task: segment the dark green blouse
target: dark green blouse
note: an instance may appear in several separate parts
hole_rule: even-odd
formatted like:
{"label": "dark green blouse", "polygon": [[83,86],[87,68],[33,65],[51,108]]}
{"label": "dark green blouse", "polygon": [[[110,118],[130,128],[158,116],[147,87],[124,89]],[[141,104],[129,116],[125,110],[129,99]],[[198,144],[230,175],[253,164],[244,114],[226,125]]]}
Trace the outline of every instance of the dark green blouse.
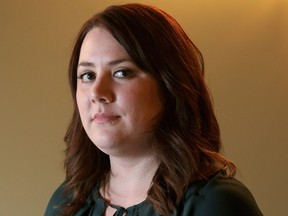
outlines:
{"label": "dark green blouse", "polygon": [[[174,212],[173,216],[261,216],[263,215],[259,209],[256,202],[251,193],[243,184],[234,178],[223,178],[222,173],[219,173],[207,181],[203,181],[195,182],[190,185],[183,198],[183,200]],[[97,186],[81,208],[74,216],[103,216],[107,205],[102,198],[98,196],[98,189]],[[114,206],[117,210],[114,216],[121,216],[126,214],[126,216],[161,216],[153,208],[149,201],[143,201],[142,203],[125,209],[120,207]],[[63,186],[61,185],[54,193],[48,204],[45,214],[45,216],[57,216],[59,212],[57,206],[67,203],[69,201],[63,197]]]}

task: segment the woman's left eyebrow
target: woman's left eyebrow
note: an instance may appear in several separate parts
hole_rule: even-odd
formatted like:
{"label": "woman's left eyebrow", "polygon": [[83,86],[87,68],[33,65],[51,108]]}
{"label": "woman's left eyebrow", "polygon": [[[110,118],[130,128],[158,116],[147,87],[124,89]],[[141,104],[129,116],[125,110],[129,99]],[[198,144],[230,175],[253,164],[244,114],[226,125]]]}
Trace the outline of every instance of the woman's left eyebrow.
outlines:
{"label": "woman's left eyebrow", "polygon": [[108,62],[109,67],[110,66],[114,66],[123,62],[128,62],[126,61],[132,62],[131,59],[124,58],[122,59],[118,59]]}

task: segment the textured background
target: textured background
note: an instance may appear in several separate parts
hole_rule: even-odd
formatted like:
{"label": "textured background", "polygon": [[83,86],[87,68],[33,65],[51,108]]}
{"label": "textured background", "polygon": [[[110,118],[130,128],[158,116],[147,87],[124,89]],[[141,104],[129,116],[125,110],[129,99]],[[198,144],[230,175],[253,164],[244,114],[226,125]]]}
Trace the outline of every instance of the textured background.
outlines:
{"label": "textured background", "polygon": [[[287,211],[288,154],[288,63],[288,0],[220,0],[216,1],[212,0],[148,0],[143,2],[157,6],[165,10],[177,19],[203,53],[206,61],[206,77],[214,98],[215,108],[221,127],[224,146],[223,153],[236,163],[238,168],[237,177],[245,183],[253,193],[264,215],[286,215]],[[82,23],[96,12],[111,4],[128,2],[129,1],[89,0],[84,1],[76,0],[46,0],[40,1],[0,0],[0,64],[1,68],[0,89],[0,215],[15,216],[21,215],[38,216],[43,214],[51,194],[64,178],[64,173],[62,167],[64,144],[62,140],[71,114],[71,101],[66,77],[67,65],[73,42]]]}

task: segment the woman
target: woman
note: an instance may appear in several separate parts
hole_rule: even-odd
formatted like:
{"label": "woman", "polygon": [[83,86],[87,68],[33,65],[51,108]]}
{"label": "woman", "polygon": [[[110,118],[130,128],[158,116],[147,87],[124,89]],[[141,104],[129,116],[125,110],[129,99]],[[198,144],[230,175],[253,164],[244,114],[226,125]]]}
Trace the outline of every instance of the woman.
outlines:
{"label": "woman", "polygon": [[56,191],[49,202],[45,215],[74,215],[78,216],[87,215],[95,216],[106,215],[172,215],[176,216],[233,215],[262,215],[253,197],[246,187],[234,178],[235,170],[234,164],[219,154],[221,144],[218,124],[214,114],[208,90],[204,80],[204,67],[202,55],[175,20],[168,14],[157,8],[141,4],[127,4],[118,6],[112,6],[94,16],[85,23],[78,36],[71,58],[69,70],[69,78],[74,104],[74,113],[65,138],[67,146],[65,163],[66,180]]}

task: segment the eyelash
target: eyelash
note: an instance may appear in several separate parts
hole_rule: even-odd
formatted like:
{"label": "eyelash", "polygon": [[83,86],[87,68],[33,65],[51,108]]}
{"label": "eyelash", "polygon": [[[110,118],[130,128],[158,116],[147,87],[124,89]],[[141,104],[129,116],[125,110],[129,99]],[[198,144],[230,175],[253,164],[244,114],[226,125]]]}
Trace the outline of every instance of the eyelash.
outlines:
{"label": "eyelash", "polygon": [[[96,77],[95,73],[91,72],[87,71],[89,72],[85,72],[78,76],[77,75],[77,79],[79,79],[83,82],[85,83],[90,82],[90,81],[95,79]],[[90,78],[87,77],[85,80],[86,75],[87,76],[90,76]],[[86,80],[87,79],[89,80]]]}
{"label": "eyelash", "polygon": [[[96,74],[94,72],[88,71],[87,72],[83,72],[81,75],[77,76],[77,79],[81,80],[83,83],[87,83],[90,82],[96,78]],[[122,70],[118,70],[113,73],[113,77],[115,77],[121,79],[129,78],[133,76],[133,74],[131,70],[127,69],[120,69]],[[121,73],[120,77],[119,74],[117,77],[117,73],[118,74]]]}
{"label": "eyelash", "polygon": [[[121,78],[123,79],[132,77],[132,75],[133,75],[131,70],[127,69],[120,69],[122,70],[117,70],[117,71],[113,73],[113,77],[116,77],[121,79]],[[121,73],[120,77],[115,75],[119,74],[117,73]]]}

